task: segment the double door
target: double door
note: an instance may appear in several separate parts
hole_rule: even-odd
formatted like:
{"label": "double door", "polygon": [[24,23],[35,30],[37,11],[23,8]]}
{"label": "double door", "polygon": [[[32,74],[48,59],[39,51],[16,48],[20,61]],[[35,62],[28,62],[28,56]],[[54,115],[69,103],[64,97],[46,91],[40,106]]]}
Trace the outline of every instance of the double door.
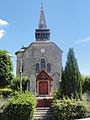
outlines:
{"label": "double door", "polygon": [[48,94],[48,82],[46,81],[39,81],[39,95],[43,95],[46,94],[44,95]]}

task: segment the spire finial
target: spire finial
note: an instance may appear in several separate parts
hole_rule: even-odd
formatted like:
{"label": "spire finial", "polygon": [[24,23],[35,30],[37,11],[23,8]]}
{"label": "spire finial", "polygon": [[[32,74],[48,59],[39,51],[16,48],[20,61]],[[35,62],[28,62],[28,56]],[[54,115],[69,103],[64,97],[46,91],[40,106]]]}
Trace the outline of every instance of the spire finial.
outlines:
{"label": "spire finial", "polygon": [[41,7],[43,7],[43,0],[41,3]]}
{"label": "spire finial", "polygon": [[41,9],[43,9],[43,0],[42,0],[41,5]]}
{"label": "spire finial", "polygon": [[40,19],[38,27],[40,29],[47,28],[45,19],[43,7],[43,2],[42,0],[41,7],[41,12]]}

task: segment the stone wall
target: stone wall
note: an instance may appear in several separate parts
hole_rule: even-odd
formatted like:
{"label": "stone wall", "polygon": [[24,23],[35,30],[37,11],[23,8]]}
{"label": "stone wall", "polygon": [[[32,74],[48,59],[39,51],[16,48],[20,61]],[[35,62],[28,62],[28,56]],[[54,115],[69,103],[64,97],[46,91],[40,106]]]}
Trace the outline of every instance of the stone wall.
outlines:
{"label": "stone wall", "polygon": [[[59,87],[59,82],[61,79],[62,62],[62,51],[56,46],[57,45],[51,42],[44,42],[40,41],[42,42],[34,42],[31,44],[29,46],[25,51],[23,55],[23,58],[22,55],[23,54],[19,53],[17,55],[17,61],[22,58],[23,72],[23,75],[29,76],[30,78],[30,82],[31,80],[30,86],[33,92],[35,91],[35,88],[36,87],[34,83],[35,83],[35,79],[38,74],[38,73],[35,72],[35,64],[38,63],[39,63],[40,67],[40,72],[41,70],[41,59],[44,58],[47,65],[47,63],[50,63],[51,65],[51,73],[47,73],[52,77],[53,81],[52,86],[52,91],[55,91],[53,90]],[[17,73],[19,73],[19,67],[20,67],[18,63],[17,65]],[[43,47],[45,51],[43,52],[41,52],[41,50]],[[46,73],[47,71],[47,66],[45,69]],[[35,86],[34,87],[33,87],[31,86]],[[34,78],[33,76],[34,74]],[[31,84],[33,83],[33,85]]]}

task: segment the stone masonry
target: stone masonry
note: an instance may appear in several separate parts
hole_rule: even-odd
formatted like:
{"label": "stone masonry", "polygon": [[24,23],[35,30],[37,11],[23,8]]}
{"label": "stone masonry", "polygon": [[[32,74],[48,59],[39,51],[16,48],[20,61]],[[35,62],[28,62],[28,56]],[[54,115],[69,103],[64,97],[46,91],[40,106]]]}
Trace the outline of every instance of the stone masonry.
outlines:
{"label": "stone masonry", "polygon": [[[16,53],[17,57],[17,61],[16,72],[17,75],[20,74],[20,67],[22,67],[22,71],[23,75],[28,76],[29,76],[30,80],[28,83],[28,90],[32,91],[36,96],[36,79],[38,74],[42,71],[41,64],[41,59],[43,58],[45,61],[45,67],[44,69],[46,73],[47,71],[47,74],[52,78],[51,87],[50,85],[51,89],[51,95],[55,89],[59,88],[59,84],[61,79],[62,61],[62,50],[54,43],[50,41],[50,32],[48,28],[47,30],[47,28],[44,16],[43,5],[41,8],[41,13],[39,25],[38,30],[37,28],[35,34],[36,38],[36,42],[32,42],[28,47],[23,47],[18,51]],[[51,70],[49,73],[47,70],[47,63],[51,64],[50,65]],[[37,62],[39,65],[39,72],[36,72],[36,66]]]}

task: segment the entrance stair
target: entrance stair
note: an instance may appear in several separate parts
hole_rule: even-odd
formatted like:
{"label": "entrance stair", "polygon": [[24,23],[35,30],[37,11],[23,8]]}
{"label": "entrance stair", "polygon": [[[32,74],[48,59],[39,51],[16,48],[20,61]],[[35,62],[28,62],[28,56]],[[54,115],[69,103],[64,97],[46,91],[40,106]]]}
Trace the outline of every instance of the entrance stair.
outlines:
{"label": "entrance stair", "polygon": [[54,120],[53,117],[53,112],[51,107],[40,107],[36,108],[34,115],[34,120]]}

